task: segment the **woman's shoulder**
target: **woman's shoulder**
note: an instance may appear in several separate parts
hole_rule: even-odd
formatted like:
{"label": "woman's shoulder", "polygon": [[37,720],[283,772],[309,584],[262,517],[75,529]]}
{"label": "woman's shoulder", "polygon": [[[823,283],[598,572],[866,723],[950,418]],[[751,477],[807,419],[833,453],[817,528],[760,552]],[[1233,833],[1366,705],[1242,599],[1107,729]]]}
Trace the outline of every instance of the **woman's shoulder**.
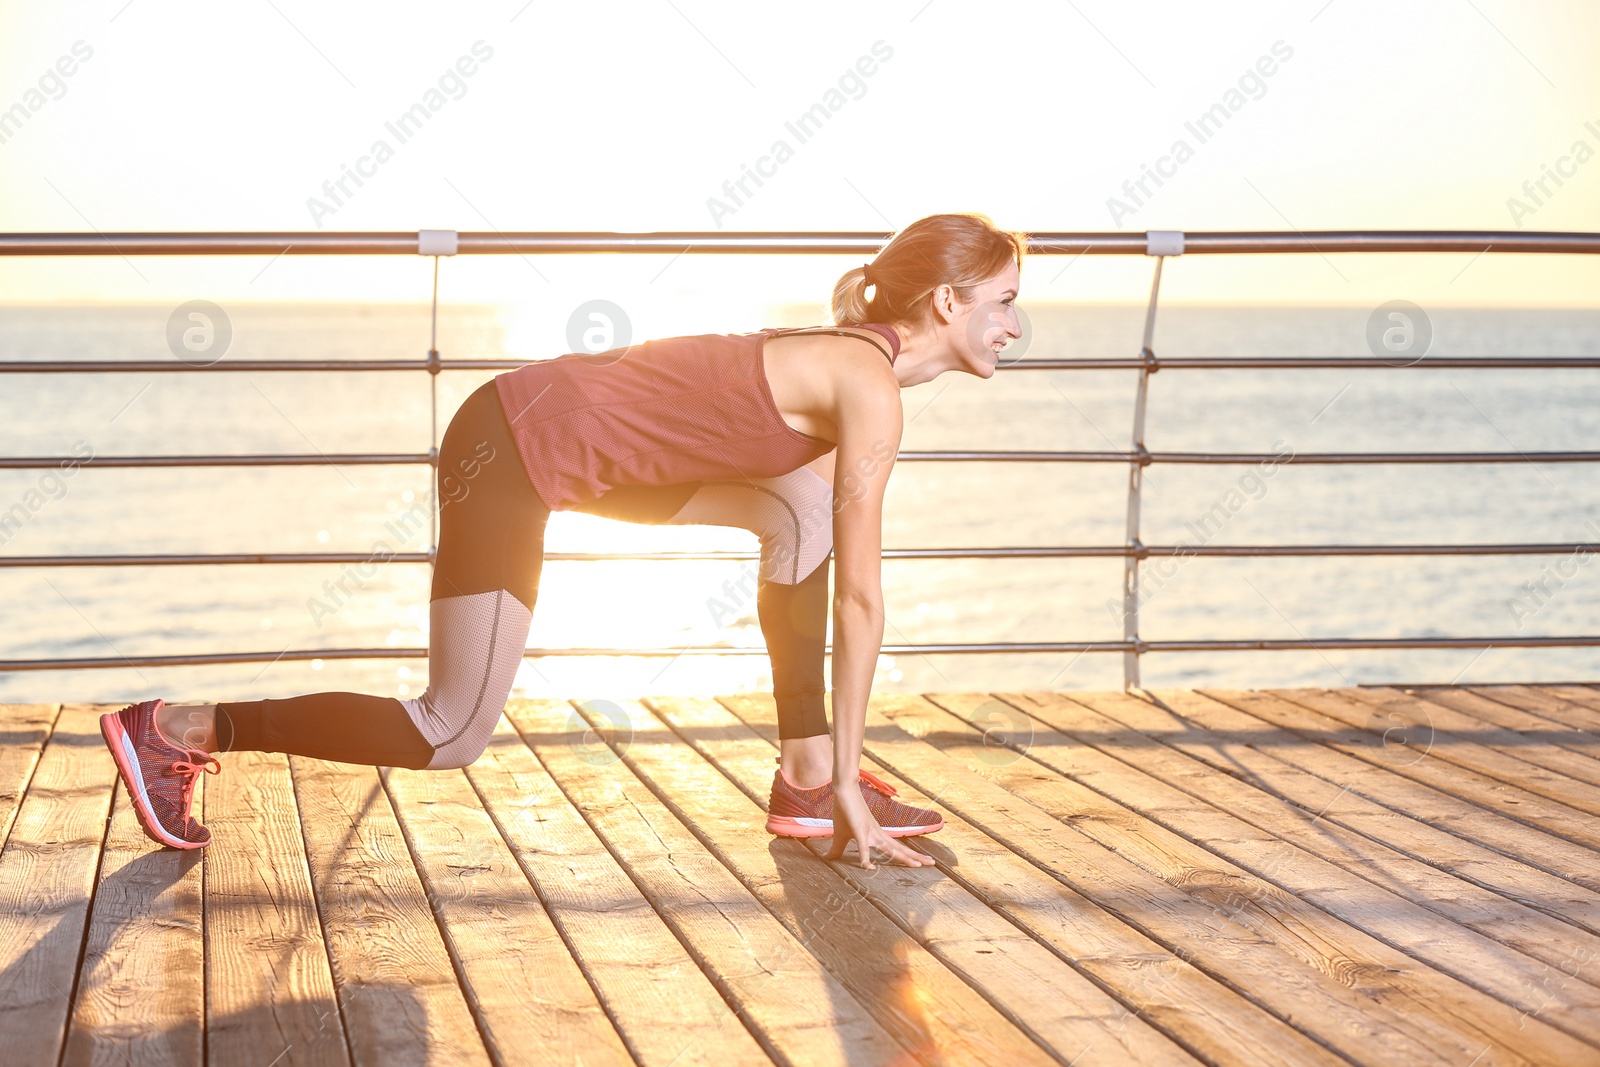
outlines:
{"label": "woman's shoulder", "polygon": [[863,342],[878,350],[891,366],[900,349],[900,337],[891,325],[876,323],[846,323],[783,328],[769,328],[761,331],[770,338],[778,336],[813,339],[817,348],[850,352],[859,350]]}

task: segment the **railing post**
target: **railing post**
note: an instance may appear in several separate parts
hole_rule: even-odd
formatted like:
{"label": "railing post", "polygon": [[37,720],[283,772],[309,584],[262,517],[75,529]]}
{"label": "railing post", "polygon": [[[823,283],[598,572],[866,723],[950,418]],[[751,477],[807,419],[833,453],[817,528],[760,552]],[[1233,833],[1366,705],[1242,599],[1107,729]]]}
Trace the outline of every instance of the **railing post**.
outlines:
{"label": "railing post", "polygon": [[1140,357],[1142,361],[1137,383],[1132,430],[1132,458],[1129,471],[1123,589],[1123,638],[1133,646],[1123,653],[1125,691],[1141,686],[1139,659],[1142,645],[1139,633],[1139,587],[1140,565],[1146,553],[1141,538],[1142,469],[1150,463],[1150,455],[1145,445],[1145,426],[1150,376],[1160,368],[1153,351],[1153,335],[1164,258],[1183,253],[1183,233],[1179,231],[1148,231],[1146,237],[1146,254],[1157,257],[1144,327]]}
{"label": "railing post", "polygon": [[[433,271],[430,322],[430,346],[427,359],[427,370],[430,376],[430,429],[429,452],[433,468],[432,475],[436,482],[438,475],[438,378],[442,365],[437,345],[439,257],[445,255],[453,256],[458,252],[459,234],[452,230],[419,230],[417,238],[417,254],[433,257]],[[430,532],[428,550],[430,565],[436,559],[438,538],[438,502],[430,510]]]}

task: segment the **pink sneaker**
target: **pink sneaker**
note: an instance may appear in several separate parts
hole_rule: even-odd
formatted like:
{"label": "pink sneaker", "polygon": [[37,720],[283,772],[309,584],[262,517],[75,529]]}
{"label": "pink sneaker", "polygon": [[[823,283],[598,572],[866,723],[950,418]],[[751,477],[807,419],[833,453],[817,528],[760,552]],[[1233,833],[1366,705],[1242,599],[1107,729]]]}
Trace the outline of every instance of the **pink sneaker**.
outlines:
{"label": "pink sneaker", "polygon": [[190,815],[193,791],[200,772],[220,773],[220,762],[207,752],[181,748],[170,743],[155,726],[155,716],[164,703],[158,699],[128,706],[119,712],[103,714],[100,719],[101,730],[141,825],[149,837],[166,846],[182,849],[199,849],[211,844],[211,833]]}
{"label": "pink sneaker", "polygon": [[[790,783],[780,767],[775,773],[768,811],[767,831],[775,835],[795,837],[831,837],[833,833],[833,787],[831,782],[809,789],[801,789]],[[886,834],[895,837],[918,835],[937,831],[944,826],[942,818],[936,811],[912,807],[891,798],[897,794],[896,788],[867,771],[861,769],[859,786],[872,814]]]}

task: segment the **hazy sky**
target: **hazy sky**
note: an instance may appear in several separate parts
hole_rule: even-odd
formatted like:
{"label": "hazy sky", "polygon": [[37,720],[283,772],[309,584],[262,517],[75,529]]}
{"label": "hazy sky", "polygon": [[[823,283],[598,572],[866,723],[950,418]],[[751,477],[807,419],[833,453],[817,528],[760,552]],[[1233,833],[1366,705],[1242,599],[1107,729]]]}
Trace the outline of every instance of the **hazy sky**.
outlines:
{"label": "hazy sky", "polygon": [[[0,216],[0,231],[265,230],[890,230],[932,211],[981,210],[1008,227],[1033,230],[1600,229],[1600,5],[1590,0],[1304,0],[1210,4],[1092,0],[1006,4],[929,0],[784,6],[695,0],[349,5],[273,0],[216,4],[100,0],[69,4],[5,3],[0,10]],[[1423,303],[1600,304],[1600,257],[1490,256],[1195,257],[1170,267],[1166,291],[1173,300],[1363,304],[1404,297]],[[0,302],[426,298],[426,264],[415,260],[110,258],[0,261]],[[562,304],[612,292],[734,316],[739,329],[748,308],[823,297],[849,259],[492,259],[446,265],[446,300]],[[1148,284],[1148,260],[1034,262],[1024,277],[1023,300],[1139,300]]]}

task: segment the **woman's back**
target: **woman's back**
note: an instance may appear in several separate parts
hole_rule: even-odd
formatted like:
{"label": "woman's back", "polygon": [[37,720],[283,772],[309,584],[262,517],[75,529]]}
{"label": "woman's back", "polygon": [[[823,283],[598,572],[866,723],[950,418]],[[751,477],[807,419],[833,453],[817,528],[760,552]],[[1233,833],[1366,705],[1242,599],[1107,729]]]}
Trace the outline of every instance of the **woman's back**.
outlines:
{"label": "woman's back", "polygon": [[[536,491],[551,511],[567,510],[621,485],[657,485],[717,478],[772,477],[791,471],[833,450],[833,440],[797,429],[784,419],[770,387],[763,353],[768,339],[790,331],[765,330],[747,334],[698,335],[657,340],[597,355],[570,354],[532,364],[496,377],[497,390],[519,454]],[[898,338],[889,327],[870,327],[889,341],[889,359],[898,351]],[[787,394],[795,377],[787,367],[783,374]]]}

